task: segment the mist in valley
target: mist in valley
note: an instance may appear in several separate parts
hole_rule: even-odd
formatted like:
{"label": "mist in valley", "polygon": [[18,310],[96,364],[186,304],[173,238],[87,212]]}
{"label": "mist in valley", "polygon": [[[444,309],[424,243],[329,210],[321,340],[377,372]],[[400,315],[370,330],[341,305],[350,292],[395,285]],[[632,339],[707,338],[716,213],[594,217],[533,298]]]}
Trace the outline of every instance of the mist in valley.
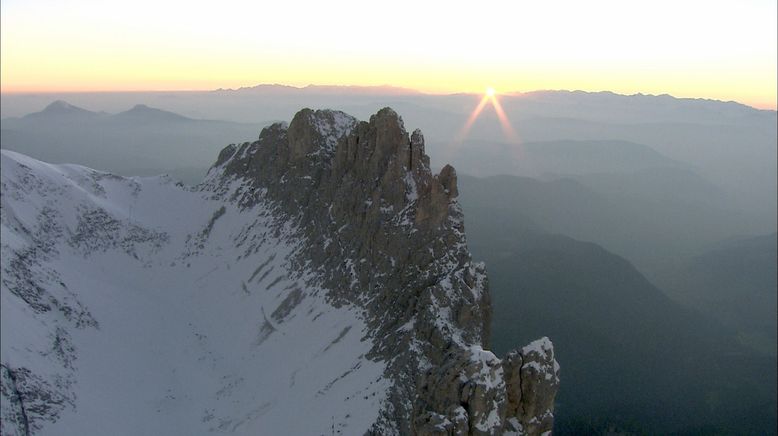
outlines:
{"label": "mist in valley", "polygon": [[562,366],[563,382],[557,401],[556,430],[560,434],[617,430],[653,433],[775,432],[776,421],[776,145],[776,113],[729,102],[644,95],[549,91],[499,96],[516,136],[508,139],[497,115],[487,107],[465,136],[462,128],[481,95],[431,95],[394,87],[293,87],[266,85],[250,88],[201,92],[15,94],[3,95],[1,146],[47,162],[78,164],[127,176],[144,176],[166,173],[189,185],[198,184],[225,145],[256,141],[261,129],[279,120],[287,120],[302,107],[339,109],[363,120],[387,105],[402,115],[407,130],[422,129],[434,170],[451,163],[457,170],[468,241],[475,259],[487,262],[494,310],[492,343],[498,353],[542,335],[552,337]]}

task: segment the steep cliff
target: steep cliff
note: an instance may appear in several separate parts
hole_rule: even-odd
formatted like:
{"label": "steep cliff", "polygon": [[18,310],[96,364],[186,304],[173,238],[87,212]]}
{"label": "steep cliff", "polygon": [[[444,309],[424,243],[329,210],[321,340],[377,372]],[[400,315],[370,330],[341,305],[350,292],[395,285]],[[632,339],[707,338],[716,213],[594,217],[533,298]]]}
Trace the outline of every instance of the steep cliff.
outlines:
{"label": "steep cliff", "polygon": [[[161,347],[167,357],[152,368],[124,362],[126,373],[157,380],[146,394],[115,393],[120,403],[158,402],[157,419],[179,416],[195,432],[205,429],[244,433],[290,430],[298,434],[344,433],[407,434],[538,434],[551,430],[553,401],[559,380],[551,343],[545,338],[499,359],[486,349],[491,313],[485,266],[472,263],[467,247],[454,170],[448,165],[437,175],[431,173],[420,130],[408,135],[399,116],[387,107],[363,123],[341,112],[301,110],[288,126],[279,122],[263,130],[258,141],[224,148],[203,184],[191,190],[164,179],[124,179],[78,167],[46,165],[13,153],[3,153],[3,348],[3,434],[33,430],[76,433],[100,427],[66,426],[89,417],[97,420],[123,416],[125,424],[118,434],[153,428],[129,419],[118,410],[104,416],[94,410],[95,399],[111,385],[93,373],[104,370],[114,343],[147,331],[161,333],[132,349],[136,356]],[[120,312],[104,289],[114,289],[122,302],[141,307],[137,300],[153,300],[154,322],[117,324],[111,315]],[[15,332],[30,325],[39,331],[34,339]]]}

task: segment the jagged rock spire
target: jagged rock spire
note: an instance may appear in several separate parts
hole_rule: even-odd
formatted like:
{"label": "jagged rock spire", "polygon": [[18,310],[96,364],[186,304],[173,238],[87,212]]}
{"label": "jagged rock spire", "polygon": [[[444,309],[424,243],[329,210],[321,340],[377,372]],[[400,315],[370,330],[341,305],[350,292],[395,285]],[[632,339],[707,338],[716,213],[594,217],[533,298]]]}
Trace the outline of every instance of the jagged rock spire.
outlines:
{"label": "jagged rock spire", "polygon": [[438,175],[432,174],[421,130],[408,134],[401,117],[391,108],[383,108],[363,123],[341,112],[301,110],[287,127],[279,123],[265,129],[255,143],[224,149],[210,175],[210,186],[225,186],[238,177],[253,188],[230,194],[248,207],[256,201],[268,201],[299,226],[308,246],[300,263],[312,262],[321,272],[320,281],[330,289],[329,298],[337,304],[352,304],[363,308],[374,346],[369,358],[388,362],[385,376],[393,382],[388,403],[374,429],[376,433],[461,434],[539,433],[551,429],[553,400],[558,384],[558,371],[550,341],[509,354],[504,362],[482,347],[488,342],[491,311],[485,267],[472,262],[466,244],[463,215],[457,201],[457,175],[453,167],[446,165]]}

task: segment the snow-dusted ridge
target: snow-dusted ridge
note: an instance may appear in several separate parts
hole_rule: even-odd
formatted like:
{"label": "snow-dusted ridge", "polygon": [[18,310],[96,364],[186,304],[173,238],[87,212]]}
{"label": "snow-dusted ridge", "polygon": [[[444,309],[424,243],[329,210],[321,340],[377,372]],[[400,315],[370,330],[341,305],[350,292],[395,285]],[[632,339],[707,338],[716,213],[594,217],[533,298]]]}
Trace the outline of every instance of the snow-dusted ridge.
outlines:
{"label": "snow-dusted ridge", "polygon": [[[164,178],[122,179],[80,167],[47,165],[12,152],[2,151],[3,206],[2,211],[3,288],[2,293],[2,361],[5,372],[15,373],[16,383],[3,398],[3,432],[10,434],[15,422],[23,428],[20,406],[26,407],[27,426],[38,434],[202,434],[212,430],[249,434],[268,434],[283,428],[298,434],[312,434],[335,424],[349,431],[363,432],[373,423],[386,390],[382,363],[362,358],[370,346],[363,340],[365,325],[356,309],[328,305],[320,288],[299,285],[307,278],[288,269],[288,258],[301,244],[284,228],[278,236],[269,236],[271,217],[262,207],[243,214],[232,204],[209,199],[201,192],[186,189]],[[31,412],[33,405],[14,402],[13,390],[21,390],[24,398],[51,397],[42,415]],[[12,270],[22,254],[37,289],[27,290]],[[305,297],[300,306],[287,312],[281,303],[288,294]],[[20,368],[28,368],[35,379],[20,387]],[[264,238],[261,244],[235,243],[238,234],[247,240]],[[205,230],[209,233],[205,244],[198,238]],[[304,421],[296,416],[306,410]],[[217,211],[224,211],[211,223]]]}
{"label": "snow-dusted ridge", "polygon": [[395,111],[384,109],[364,123],[337,111],[300,111],[289,125],[279,123],[264,129],[257,142],[224,148],[203,184],[190,189],[165,177],[124,178],[73,165],[49,165],[10,151],[2,150],[2,346],[2,434],[328,434],[535,433],[550,429],[558,372],[550,343],[528,347],[502,362],[482,347],[487,339],[490,310],[484,266],[471,263],[466,245],[462,215],[456,200],[456,173],[448,166],[438,175],[431,174],[421,132],[408,135]]}

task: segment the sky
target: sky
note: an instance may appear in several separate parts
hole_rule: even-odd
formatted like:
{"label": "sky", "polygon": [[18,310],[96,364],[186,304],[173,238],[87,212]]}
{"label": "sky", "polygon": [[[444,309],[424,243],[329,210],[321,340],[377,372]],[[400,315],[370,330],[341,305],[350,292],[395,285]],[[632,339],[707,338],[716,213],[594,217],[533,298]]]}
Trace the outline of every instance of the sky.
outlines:
{"label": "sky", "polygon": [[489,87],[505,92],[557,89],[657,94],[736,101],[757,107],[775,109],[778,63],[777,1],[773,0],[593,0],[503,1],[481,0],[474,2],[399,0],[376,2],[349,0],[309,1],[90,0],[3,0],[0,4],[0,91],[5,92],[121,91],[140,90],[204,90],[276,83],[291,85],[395,85],[433,93],[480,92]]}

